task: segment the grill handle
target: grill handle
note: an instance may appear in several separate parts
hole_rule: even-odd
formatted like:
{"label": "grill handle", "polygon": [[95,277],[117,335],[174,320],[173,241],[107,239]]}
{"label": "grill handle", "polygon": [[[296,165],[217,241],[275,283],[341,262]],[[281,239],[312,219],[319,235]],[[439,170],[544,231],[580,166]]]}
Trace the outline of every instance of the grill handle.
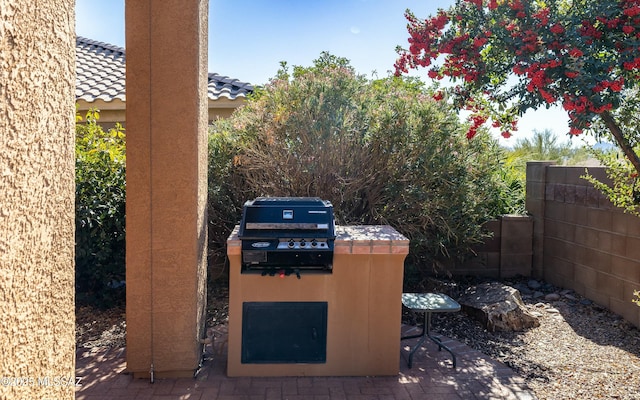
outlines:
{"label": "grill handle", "polygon": [[329,229],[329,224],[325,223],[263,223],[247,222],[245,225],[245,229],[250,230],[294,230],[292,229],[301,230],[325,230]]}

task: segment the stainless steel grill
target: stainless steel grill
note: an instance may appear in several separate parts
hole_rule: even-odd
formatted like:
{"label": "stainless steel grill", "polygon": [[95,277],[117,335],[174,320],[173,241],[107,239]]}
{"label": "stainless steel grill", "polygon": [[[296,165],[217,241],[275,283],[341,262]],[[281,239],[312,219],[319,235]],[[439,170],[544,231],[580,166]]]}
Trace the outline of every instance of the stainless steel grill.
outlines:
{"label": "stainless steel grill", "polygon": [[260,273],[264,275],[289,275],[293,273],[299,278],[301,272],[315,272],[330,273],[332,269],[335,234],[333,207],[330,202],[316,197],[260,197],[245,203],[238,234],[238,238],[242,241],[242,273]]}

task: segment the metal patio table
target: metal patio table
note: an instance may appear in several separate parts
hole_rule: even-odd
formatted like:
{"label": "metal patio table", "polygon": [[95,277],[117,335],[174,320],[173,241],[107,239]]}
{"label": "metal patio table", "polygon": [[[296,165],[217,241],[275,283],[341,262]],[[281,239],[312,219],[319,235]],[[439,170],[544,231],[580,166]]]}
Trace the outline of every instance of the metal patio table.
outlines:
{"label": "metal patio table", "polygon": [[417,338],[421,338],[417,344],[410,350],[408,361],[408,367],[411,368],[414,354],[421,346],[428,337],[438,345],[438,351],[442,350],[443,348],[451,354],[454,368],[456,367],[456,357],[452,350],[442,343],[441,339],[430,334],[431,324],[431,313],[454,312],[460,311],[461,305],[445,294],[435,293],[402,293],[402,304],[412,311],[417,313],[419,312],[424,314],[424,320],[422,326],[422,332],[418,334],[402,337],[401,340]]}

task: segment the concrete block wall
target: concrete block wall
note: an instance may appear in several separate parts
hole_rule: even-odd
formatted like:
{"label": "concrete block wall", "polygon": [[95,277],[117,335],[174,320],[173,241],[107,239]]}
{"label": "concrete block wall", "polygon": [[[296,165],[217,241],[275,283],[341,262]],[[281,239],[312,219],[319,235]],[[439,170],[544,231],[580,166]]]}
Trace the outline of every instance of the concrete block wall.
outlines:
{"label": "concrete block wall", "polygon": [[475,249],[477,256],[462,264],[454,264],[449,267],[449,271],[455,275],[466,275],[483,276],[497,278],[508,278],[516,276],[531,276],[532,270],[533,243],[532,239],[533,231],[533,218],[526,215],[505,215],[485,223],[485,229],[494,234]]}
{"label": "concrete block wall", "polygon": [[476,256],[461,264],[453,262],[446,268],[454,275],[462,276],[466,275],[496,278],[500,278],[500,268],[502,233],[502,228],[501,219],[495,219],[486,222],[484,227],[487,231],[492,232],[493,236],[487,239],[481,244],[474,248]]}
{"label": "concrete block wall", "polygon": [[[527,170],[527,207],[534,220],[534,269],[547,281],[557,286],[571,289],[622,316],[636,326],[640,326],[640,308],[632,302],[634,290],[640,290],[640,218],[627,214],[616,208],[588,182],[580,177],[585,174],[585,167],[564,167],[543,163],[529,163]],[[601,180],[607,180],[604,168],[589,167],[589,173]]]}
{"label": "concrete block wall", "polygon": [[533,219],[527,215],[504,215],[500,217],[502,222],[501,235],[500,262],[500,278],[507,278],[517,276],[531,276],[532,272],[533,239],[532,235],[533,231]]}
{"label": "concrete block wall", "polygon": [[525,207],[533,219],[533,236],[532,243],[533,247],[532,264],[532,276],[536,278],[543,278],[544,225],[545,211],[545,187],[547,167],[554,164],[551,162],[528,162],[526,172],[526,203]]}

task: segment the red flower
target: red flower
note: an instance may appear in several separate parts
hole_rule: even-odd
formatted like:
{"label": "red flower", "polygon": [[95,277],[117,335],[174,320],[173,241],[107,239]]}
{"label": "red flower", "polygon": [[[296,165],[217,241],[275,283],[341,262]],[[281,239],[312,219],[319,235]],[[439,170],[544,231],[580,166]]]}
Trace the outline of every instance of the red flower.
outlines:
{"label": "red flower", "polygon": [[612,82],[611,83],[609,87],[613,92],[620,92],[622,89],[624,84],[624,80],[622,77],[617,80]]}
{"label": "red flower", "polygon": [[556,98],[550,93],[542,89],[539,89],[540,94],[543,98],[548,104],[554,103],[556,100]]}
{"label": "red flower", "polygon": [[562,105],[563,105],[563,108],[567,111],[571,111],[575,109],[575,104],[574,102],[569,100],[565,100]]}
{"label": "red flower", "polygon": [[623,63],[623,68],[630,71],[636,68],[639,68],[640,66],[640,57],[638,57],[633,60],[633,61]]}
{"label": "red flower", "polygon": [[509,7],[513,10],[521,10],[523,9],[523,5],[520,0],[513,0],[509,2]]}
{"label": "red flower", "polygon": [[487,41],[487,38],[475,38],[473,42],[474,43],[474,47],[479,48],[483,46]]}
{"label": "red flower", "polygon": [[582,129],[577,128],[575,127],[571,127],[570,130],[569,134],[576,136],[581,134],[583,132]]}
{"label": "red flower", "polygon": [[564,28],[559,23],[555,23],[550,29],[551,32],[558,35],[564,33]]}
{"label": "red flower", "polygon": [[572,57],[577,58],[583,56],[584,53],[579,49],[577,48],[571,48],[573,49],[569,50],[569,55]]}
{"label": "red flower", "polygon": [[612,108],[613,107],[611,103],[607,103],[597,108],[593,108],[592,106],[592,111],[597,114],[600,114],[606,111],[610,111]]}
{"label": "red flower", "polygon": [[580,29],[580,34],[583,36],[587,36],[599,39],[602,37],[602,32],[595,28],[595,27],[592,22],[588,21],[589,20],[584,20]]}
{"label": "red flower", "polygon": [[512,135],[509,131],[505,131],[501,132],[502,137],[506,138],[504,139],[509,139]]}
{"label": "red flower", "polygon": [[434,79],[438,77],[438,72],[435,70],[432,69],[428,71],[428,77]]}
{"label": "red flower", "polygon": [[439,101],[443,99],[444,97],[443,93],[440,91],[438,91],[432,96],[434,100]]}
{"label": "red flower", "polygon": [[571,79],[573,79],[580,75],[579,74],[579,73],[575,71],[565,71],[565,76],[566,76]]}
{"label": "red flower", "polygon": [[623,14],[627,16],[632,17],[637,15],[640,14],[640,6],[637,6],[636,4],[636,6],[628,8],[627,7],[624,11],[623,9]]}
{"label": "red flower", "polygon": [[630,34],[635,31],[634,27],[633,27],[629,25],[625,25],[624,27],[623,25],[622,31],[626,34]]}
{"label": "red flower", "polygon": [[542,8],[532,16],[540,21],[539,26],[541,26],[545,27],[548,25],[549,21],[549,15],[550,13],[549,8],[543,7],[545,8]]}
{"label": "red flower", "polygon": [[610,20],[608,20],[604,19],[603,22],[607,27],[609,29],[616,29],[619,23],[621,22],[619,18],[614,18]]}
{"label": "red flower", "polygon": [[607,81],[603,81],[598,83],[593,87],[593,91],[597,93],[599,93],[603,91],[609,87],[609,82]]}

